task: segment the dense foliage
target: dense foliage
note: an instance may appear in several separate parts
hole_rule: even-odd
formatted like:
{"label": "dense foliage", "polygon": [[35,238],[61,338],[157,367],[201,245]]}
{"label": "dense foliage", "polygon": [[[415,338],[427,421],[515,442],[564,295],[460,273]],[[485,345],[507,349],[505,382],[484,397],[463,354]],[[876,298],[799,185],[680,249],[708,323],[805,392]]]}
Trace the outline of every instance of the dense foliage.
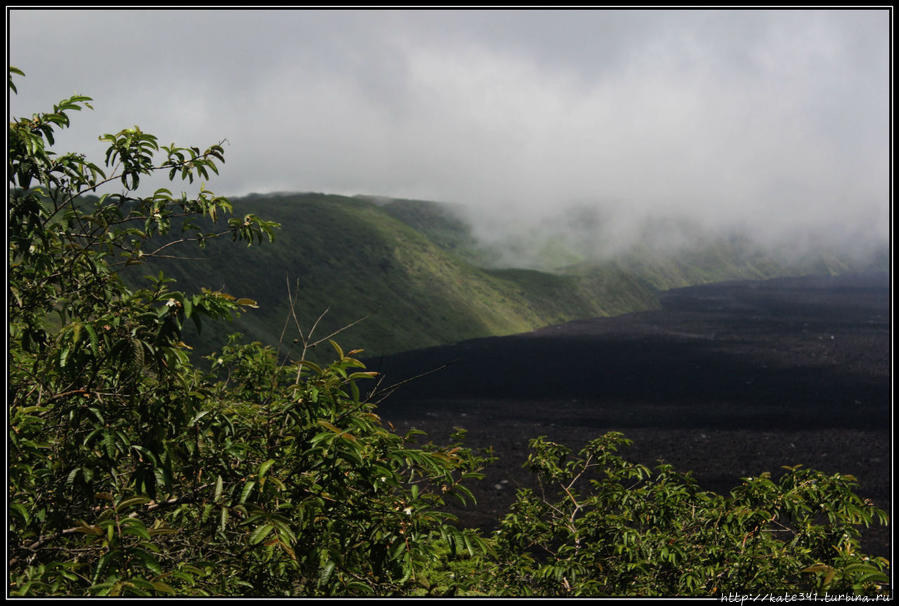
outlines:
{"label": "dense foliage", "polygon": [[[464,447],[461,430],[448,446],[431,445],[415,432],[399,436],[376,415],[377,375],[333,341],[334,363],[320,366],[304,356],[281,360],[274,349],[233,336],[202,368],[193,364],[182,336],[185,323],[224,319],[256,305],[254,300],[212,290],[178,292],[163,274],[150,277],[143,288],[130,289],[119,277],[119,268],[174,253],[180,244],[227,237],[254,245],[271,238],[276,225],[253,216],[230,217],[231,203],[201,187],[196,195],[176,197],[166,188],[139,195],[140,182],[161,171],[172,181],[209,177],[223,160],[223,148],[160,146],[155,137],[134,127],[100,138],[109,144],[103,168],[82,155],[53,153],[54,130],[68,126],[70,113],[90,106],[88,97],[72,96],[45,113],[12,120],[9,125],[8,593],[15,596],[314,595],[711,595],[729,591],[800,590],[886,592],[888,562],[858,553],[858,526],[886,515],[852,493],[853,478],[791,468],[781,479],[750,478],[726,497],[701,491],[690,478],[663,466],[653,471],[615,455],[624,438],[611,433],[590,443],[576,457],[565,447],[536,438],[527,464],[538,474],[545,492],[522,491],[494,537],[458,527],[443,509],[446,499],[474,500],[466,484],[479,477],[490,456]],[[322,341],[290,314],[304,350]],[[117,185],[119,192],[86,197]]]}
{"label": "dense foliage", "polygon": [[727,496],[702,491],[690,475],[676,472],[670,465],[661,464],[654,470],[626,461],[615,452],[629,441],[611,432],[590,442],[575,456],[567,447],[537,438],[531,442],[532,453],[525,464],[538,475],[543,493],[520,491],[510,513],[504,518],[496,540],[502,592],[544,595],[655,595],[796,594],[812,591],[842,593],[879,591],[889,579],[881,572],[888,562],[858,553],[858,524],[869,524],[876,516],[885,521],[886,515],[853,493],[854,478],[792,467],[776,481],[768,474],[746,479]]}

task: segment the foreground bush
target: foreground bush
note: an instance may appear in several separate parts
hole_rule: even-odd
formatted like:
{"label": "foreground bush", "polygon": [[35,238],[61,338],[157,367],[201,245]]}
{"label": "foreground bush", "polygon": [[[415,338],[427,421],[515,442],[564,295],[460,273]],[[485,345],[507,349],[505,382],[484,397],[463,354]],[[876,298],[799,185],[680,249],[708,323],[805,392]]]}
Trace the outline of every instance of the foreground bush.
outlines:
{"label": "foreground bush", "polygon": [[[151,278],[148,288],[132,291],[120,280],[115,267],[173,253],[176,244],[224,236],[254,244],[270,236],[276,226],[252,216],[230,218],[220,231],[204,232],[190,219],[204,217],[214,222],[230,212],[230,203],[201,187],[198,196],[176,198],[165,188],[143,197],[137,194],[141,179],[165,170],[170,180],[206,178],[223,159],[220,144],[205,150],[162,146],[163,160],[155,137],[135,127],[100,138],[110,143],[103,169],[78,154],[56,155],[51,149],[54,129],[69,125],[68,113],[89,105],[87,97],[73,96],[46,113],[12,121],[9,130],[10,316],[9,436],[9,593],[16,595],[279,595],[399,593],[441,553],[481,544],[475,534],[456,530],[438,509],[447,496],[471,497],[461,481],[475,476],[483,461],[459,445],[411,447],[412,438],[390,433],[360,396],[355,382],[372,378],[359,362],[336,346],[337,361],[323,369],[304,359],[280,365],[273,350],[232,340],[203,373],[192,365],[181,337],[183,322],[224,317],[256,304],[251,300],[208,290],[194,295],[172,290],[165,276]],[[123,192],[87,199],[82,195],[117,181]]]}
{"label": "foreground bush", "polygon": [[689,474],[676,473],[668,464],[652,469],[626,461],[615,452],[630,442],[614,432],[589,442],[576,456],[568,448],[539,438],[532,441],[527,465],[540,478],[541,494],[522,489],[496,536],[497,593],[555,595],[705,596],[735,593],[749,594],[818,592],[870,594],[883,591],[889,580],[883,571],[889,562],[859,553],[859,525],[886,520],[886,514],[853,493],[854,478],[837,474],[832,476],[794,466],[775,482],[769,474],[746,479],[726,497],[701,490]]}
{"label": "foreground bush", "polygon": [[[176,252],[178,244],[226,236],[253,245],[271,237],[276,225],[253,216],[230,218],[231,204],[202,187],[194,197],[159,188],[151,195],[138,195],[140,181],[161,170],[170,180],[207,178],[223,160],[223,148],[165,147],[136,127],[100,137],[110,145],[102,168],[79,154],[54,154],[53,131],[69,125],[69,113],[89,106],[87,97],[73,96],[46,113],[10,121],[8,168],[9,281],[8,504],[9,593],[14,596],[547,595],[712,595],[730,591],[825,589],[867,593],[885,590],[887,561],[858,555],[858,526],[886,516],[852,493],[852,479],[793,468],[776,483],[769,477],[750,479],[726,497],[700,491],[690,479],[663,466],[653,472],[617,457],[624,438],[613,433],[593,441],[575,457],[564,447],[537,438],[528,464],[543,482],[543,494],[522,491],[495,537],[458,529],[444,509],[446,499],[474,500],[466,484],[477,479],[490,458],[465,447],[459,434],[445,447],[422,442],[416,432],[400,436],[382,422],[359,388],[376,376],[334,342],[334,363],[320,366],[306,359],[280,360],[275,349],[233,338],[201,368],[193,365],[182,337],[183,323],[226,318],[256,305],[253,300],[215,291],[180,292],[162,275],[149,278],[144,289],[130,289],[119,279],[118,268]],[[116,182],[120,192],[86,198]],[[198,219],[222,229],[203,232]],[[310,336],[295,322],[306,349]]]}

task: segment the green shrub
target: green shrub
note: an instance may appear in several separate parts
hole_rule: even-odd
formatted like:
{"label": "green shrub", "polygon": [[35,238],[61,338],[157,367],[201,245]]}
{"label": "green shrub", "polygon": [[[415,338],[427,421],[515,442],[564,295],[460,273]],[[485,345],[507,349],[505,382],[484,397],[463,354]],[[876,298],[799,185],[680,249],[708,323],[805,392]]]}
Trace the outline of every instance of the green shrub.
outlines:
{"label": "green shrub", "polygon": [[[135,127],[100,138],[110,144],[103,169],[78,154],[57,155],[51,150],[54,130],[69,125],[68,113],[88,107],[89,97],[73,96],[46,113],[12,121],[9,130],[10,375],[9,380],[9,592],[14,595],[311,595],[400,593],[417,580],[442,547],[481,544],[475,534],[456,530],[439,508],[446,496],[471,497],[461,482],[476,475],[483,461],[459,445],[412,447],[415,436],[401,437],[384,428],[370,403],[360,400],[357,382],[372,377],[355,358],[336,347],[336,362],[324,368],[303,360],[280,364],[272,349],[231,339],[205,373],[192,365],[180,334],[186,320],[219,319],[255,305],[254,300],[206,290],[194,295],[173,290],[163,274],[150,279],[148,288],[130,291],[118,277],[115,267],[173,253],[176,244],[225,236],[253,244],[271,236],[276,225],[251,216],[229,220],[219,232],[202,232],[189,219],[202,215],[218,221],[231,211],[230,203],[202,188],[196,197],[175,197],[165,188],[143,197],[136,192],[142,179],[161,169],[171,179],[207,178],[223,158],[220,144],[206,149],[157,146],[156,138]],[[119,182],[123,193],[84,197],[111,182]],[[178,223],[180,232],[159,243]]]}
{"label": "green shrub", "polygon": [[775,482],[769,474],[745,479],[728,496],[702,491],[690,475],[679,473],[663,463],[654,470],[625,460],[615,452],[630,442],[618,433],[610,433],[588,443],[576,456],[567,447],[536,438],[526,465],[539,476],[541,491],[521,490],[495,537],[498,594],[642,596],[707,596],[711,595],[820,592],[869,594],[886,590],[888,561],[858,553],[859,524],[868,525],[876,519],[886,523],[886,514],[853,493],[854,477],[836,474],[831,476],[793,466]]}

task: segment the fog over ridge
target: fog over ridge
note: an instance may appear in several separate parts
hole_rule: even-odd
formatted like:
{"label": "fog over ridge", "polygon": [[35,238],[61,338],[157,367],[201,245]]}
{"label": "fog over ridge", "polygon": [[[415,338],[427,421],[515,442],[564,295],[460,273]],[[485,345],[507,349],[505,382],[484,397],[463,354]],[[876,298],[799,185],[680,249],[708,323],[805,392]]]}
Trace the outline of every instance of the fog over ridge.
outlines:
{"label": "fog over ridge", "polygon": [[347,194],[364,193],[462,203],[470,209],[477,237],[494,244],[540,227],[562,230],[568,207],[589,208],[602,217],[595,246],[606,252],[646,237],[643,221],[652,218],[693,224],[711,234],[745,233],[762,244],[784,248],[820,245],[863,250],[889,241],[890,197],[890,10],[715,10],[313,11],[309,10],[123,11],[16,10],[9,12],[9,62],[28,73],[11,99],[11,116],[44,110],[73,91],[91,95],[96,111],[74,115],[74,128],[59,137],[61,149],[83,149],[102,159],[96,135],[137,124],[168,142],[207,145],[227,137],[225,166],[210,188],[232,197],[255,191],[316,191]]}

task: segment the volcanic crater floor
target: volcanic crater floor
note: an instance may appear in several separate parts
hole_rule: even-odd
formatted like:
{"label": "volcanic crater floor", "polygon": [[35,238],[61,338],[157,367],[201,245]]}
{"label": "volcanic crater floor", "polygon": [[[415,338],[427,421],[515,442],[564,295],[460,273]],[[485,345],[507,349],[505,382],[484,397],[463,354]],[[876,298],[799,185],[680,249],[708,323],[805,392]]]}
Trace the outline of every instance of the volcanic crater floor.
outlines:
{"label": "volcanic crater floor", "polygon": [[[768,471],[778,477],[784,465],[800,465],[830,473],[853,474],[859,481],[857,492],[891,514],[892,449],[891,434],[890,282],[888,274],[857,274],[722,283],[665,291],[659,310],[570,322],[519,335],[474,340],[366,361],[368,368],[384,374],[382,386],[429,373],[400,387],[379,404],[378,413],[401,433],[413,428],[424,430],[435,443],[446,443],[455,426],[467,429],[466,446],[478,448],[492,447],[497,460],[488,467],[485,479],[470,485],[478,500],[473,508],[450,507],[462,524],[492,531],[513,500],[516,488],[535,485],[530,473],[523,468],[530,439],[541,435],[575,449],[608,431],[620,431],[634,443],[619,452],[624,458],[654,467],[660,460],[694,476],[702,488],[724,494],[740,484],[740,478]],[[862,533],[865,552],[891,558],[891,527],[873,526]]]}

